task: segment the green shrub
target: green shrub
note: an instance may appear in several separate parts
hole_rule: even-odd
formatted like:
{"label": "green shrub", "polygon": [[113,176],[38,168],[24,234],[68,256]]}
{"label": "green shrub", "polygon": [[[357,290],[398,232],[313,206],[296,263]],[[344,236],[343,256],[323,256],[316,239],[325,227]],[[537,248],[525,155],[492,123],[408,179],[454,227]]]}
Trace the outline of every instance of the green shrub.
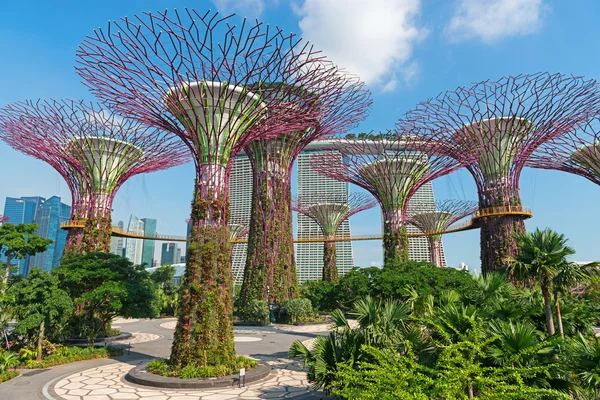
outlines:
{"label": "green shrub", "polygon": [[52,354],[47,356],[42,362],[38,363],[28,355],[20,360],[22,367],[30,369],[31,368],[44,368],[79,361],[102,358],[107,358],[113,356],[117,356],[122,354],[122,349],[109,346],[105,347],[76,347],[56,346],[56,351]]}
{"label": "green shrub", "polygon": [[0,373],[0,384],[16,377],[19,376],[19,372],[17,371],[8,371]]}
{"label": "green shrub", "polygon": [[235,366],[216,365],[218,366],[205,366],[199,367],[190,363],[180,370],[173,370],[170,368],[166,359],[157,359],[149,362],[146,369],[148,372],[162,376],[173,377],[177,377],[183,379],[192,379],[218,377],[230,375],[238,373],[241,368],[245,368],[247,370],[251,370],[257,366],[257,362],[246,357],[241,356],[237,356],[235,362]]}
{"label": "green shrub", "polygon": [[298,299],[292,299],[284,301],[281,305],[280,314],[286,317],[288,322],[293,323],[307,321],[312,314],[313,310],[312,305],[310,300],[305,298]]}
{"label": "green shrub", "polygon": [[263,325],[267,325],[271,322],[269,316],[270,314],[268,305],[266,301],[253,299],[246,308],[243,318],[245,321],[258,323]]}

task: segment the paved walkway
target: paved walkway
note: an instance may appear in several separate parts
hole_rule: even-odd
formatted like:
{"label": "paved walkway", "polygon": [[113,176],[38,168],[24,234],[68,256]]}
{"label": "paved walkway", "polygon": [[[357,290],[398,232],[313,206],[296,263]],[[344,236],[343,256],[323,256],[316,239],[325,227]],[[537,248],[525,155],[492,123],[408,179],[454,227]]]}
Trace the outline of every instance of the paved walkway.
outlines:
{"label": "paved walkway", "polygon": [[61,399],[68,400],[97,400],[132,399],[175,400],[200,400],[258,399],[293,398],[306,394],[310,389],[305,373],[300,370],[297,364],[290,360],[282,359],[268,362],[275,368],[268,380],[250,383],[246,388],[232,388],[205,390],[172,390],[144,387],[127,382],[123,379],[126,373],[144,360],[133,363],[122,362],[89,369],[67,376],[56,383],[50,393]]}
{"label": "paved walkway", "polygon": [[132,333],[133,337],[119,342],[118,345],[131,346],[131,351],[124,356],[111,359],[100,359],[68,364],[47,369],[27,371],[19,377],[0,385],[0,400],[115,400],[122,399],[205,400],[294,398],[298,400],[315,400],[321,398],[320,394],[310,389],[304,373],[296,362],[286,358],[289,347],[296,340],[304,341],[315,337],[323,329],[327,329],[327,324],[296,327],[286,327],[298,330],[298,333],[272,326],[264,327],[235,327],[236,352],[270,363],[274,369],[270,377],[262,381],[250,383],[247,388],[228,388],[207,390],[163,390],[144,387],[124,381],[123,377],[132,368],[142,362],[157,357],[169,357],[176,319],[160,320],[133,320],[117,321],[121,330]]}

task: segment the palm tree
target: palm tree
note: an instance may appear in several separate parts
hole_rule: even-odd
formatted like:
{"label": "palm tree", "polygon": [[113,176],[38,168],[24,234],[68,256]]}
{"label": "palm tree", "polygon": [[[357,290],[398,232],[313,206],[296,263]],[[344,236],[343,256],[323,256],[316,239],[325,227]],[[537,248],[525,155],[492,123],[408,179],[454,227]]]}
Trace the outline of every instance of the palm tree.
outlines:
{"label": "palm tree", "polygon": [[509,272],[517,279],[523,282],[535,281],[539,284],[543,297],[547,328],[548,333],[551,335],[555,334],[550,292],[552,284],[554,278],[563,266],[568,263],[566,258],[575,253],[574,249],[566,245],[567,240],[564,236],[549,229],[540,230],[536,229],[534,232],[525,234],[517,233],[515,237],[518,248],[518,256],[512,260],[509,267]]}
{"label": "palm tree", "polygon": [[569,353],[573,359],[573,365],[575,366],[575,370],[582,382],[584,386],[596,392],[597,398],[600,398],[600,341],[597,337],[593,341],[589,341],[580,334],[574,341],[571,346]]}
{"label": "palm tree", "polygon": [[590,281],[591,277],[596,271],[599,263],[592,263],[581,265],[574,263],[564,263],[559,266],[552,281],[557,318],[558,328],[562,338],[564,338],[564,332],[559,298],[560,294],[567,292],[580,284],[584,284]]}

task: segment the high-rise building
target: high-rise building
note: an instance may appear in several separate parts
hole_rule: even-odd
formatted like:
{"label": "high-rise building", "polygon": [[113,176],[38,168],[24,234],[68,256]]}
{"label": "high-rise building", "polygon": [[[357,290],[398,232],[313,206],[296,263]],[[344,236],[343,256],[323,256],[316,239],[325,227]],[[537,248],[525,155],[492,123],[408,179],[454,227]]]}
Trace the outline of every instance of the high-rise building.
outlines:
{"label": "high-rise building", "polygon": [[[143,242],[142,257],[141,262],[145,264],[147,268],[153,266],[155,246],[155,240],[150,240],[144,239]],[[141,220],[144,225],[144,236],[152,236],[156,234],[157,228],[157,220],[149,218],[142,218]]]}
{"label": "high-rise building", "polygon": [[[230,216],[230,220],[234,223],[249,224],[250,219],[251,205],[253,194],[252,169],[249,158],[244,155],[238,155],[235,159],[230,175],[229,184]],[[233,245],[232,252],[232,272],[235,284],[240,285],[243,283],[243,275],[247,257],[247,243],[238,243]]]}
{"label": "high-rise building", "polygon": [[[312,155],[325,152],[318,150],[302,151],[298,158],[298,196],[306,196],[312,193],[329,193],[342,196],[347,196],[349,184],[326,177],[315,172],[310,166],[310,159]],[[323,243],[317,242],[313,243],[296,243],[296,262],[298,279],[300,283],[309,280],[317,280],[322,278],[323,258]],[[354,265],[352,246],[352,241],[336,242],[337,264],[338,272],[342,275],[351,270]],[[299,214],[297,228],[298,238],[323,237],[322,231],[318,224],[305,215]],[[350,223],[347,219],[338,228],[336,236],[350,236]]]}
{"label": "high-rise building", "polygon": [[[423,210],[422,204],[427,204],[433,212],[436,209],[432,183],[428,182],[416,191],[409,202],[407,213],[411,214],[412,210]],[[413,261],[430,261],[430,253],[429,242],[426,237],[422,236],[423,237],[409,237],[409,259]],[[420,233],[419,229],[411,224],[407,224],[407,232],[410,234]],[[440,244],[442,256],[442,265],[446,265],[446,262],[443,244]],[[419,205],[417,209],[417,204]]]}
{"label": "high-rise building", "polygon": [[176,243],[163,243],[161,251],[161,265],[168,265],[179,264],[181,256],[181,250]]}
{"label": "high-rise building", "polygon": [[[127,238],[125,241],[125,257],[132,261],[136,265],[142,264],[142,259],[143,239],[135,239]],[[144,222],[136,216],[132,214],[129,223],[128,228],[128,232],[137,234],[142,235],[144,232]]]}
{"label": "high-rise building", "polygon": [[[39,206],[45,202],[45,198],[37,196],[33,196],[29,197],[22,197],[18,198],[6,197],[5,206],[3,215],[11,219],[8,221],[12,224],[28,224],[35,223],[35,220]],[[15,260],[11,261],[11,265],[16,265],[20,274],[27,274],[30,257],[28,256],[22,260]],[[6,257],[2,256],[0,259],[1,263],[6,263]]]}
{"label": "high-rise building", "polygon": [[52,240],[46,251],[42,253],[38,253],[30,258],[29,265],[26,274],[33,268],[39,268],[45,271],[49,271],[60,264],[66,242],[67,235],[67,231],[60,228],[61,223],[69,220],[72,206],[62,203],[60,197],[54,196],[39,205],[34,222],[38,225],[37,235]]}
{"label": "high-rise building", "polygon": [[[110,251],[113,254],[123,257],[125,256],[124,251],[124,241],[125,241],[123,237],[112,236],[111,240]],[[117,225],[120,230],[124,230],[124,225],[123,221],[118,221]]]}

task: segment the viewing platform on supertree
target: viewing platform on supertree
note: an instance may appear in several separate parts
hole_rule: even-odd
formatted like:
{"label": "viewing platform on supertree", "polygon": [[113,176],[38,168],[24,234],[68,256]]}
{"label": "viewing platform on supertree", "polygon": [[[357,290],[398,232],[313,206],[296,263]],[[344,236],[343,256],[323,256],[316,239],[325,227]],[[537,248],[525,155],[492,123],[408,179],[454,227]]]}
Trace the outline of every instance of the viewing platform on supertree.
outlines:
{"label": "viewing platform on supertree", "polygon": [[478,208],[477,202],[460,200],[438,200],[432,208],[430,204],[424,203],[417,203],[407,220],[425,234],[427,234],[430,250],[430,262],[439,267],[443,267],[443,259],[441,238],[441,234],[446,232],[452,225],[466,217],[475,213]]}
{"label": "viewing platform on supertree", "polygon": [[[292,167],[299,153],[309,144],[316,139],[345,132],[354,127],[367,116],[371,105],[370,93],[359,79],[341,70],[334,68],[321,73],[321,83],[308,92],[305,88],[294,88],[294,96],[303,99],[299,107],[314,115],[314,120],[307,123],[304,129],[295,129],[274,138],[251,141],[244,150],[248,157],[252,166],[254,195],[251,205],[250,231],[248,237],[247,260],[244,270],[244,281],[240,295],[240,305],[242,309],[253,300],[262,300],[274,303],[296,297],[298,293],[293,241],[291,198],[291,179]],[[273,91],[268,85],[262,93],[264,97],[281,96],[275,83]]]}
{"label": "viewing platform on supertree", "polygon": [[479,209],[510,207],[513,211],[509,214],[490,215],[480,219],[481,251],[481,265],[484,273],[500,269],[516,252],[515,233],[524,231],[524,219],[528,217],[527,212],[517,212],[522,207],[519,191],[519,179],[522,170],[531,154],[543,144],[565,133],[598,113],[600,102],[598,86],[595,81],[561,74],[537,73],[528,75],[508,76],[495,81],[488,80],[445,92],[434,98],[421,103],[399,120],[397,126],[399,130],[426,140],[440,142],[437,152],[457,159],[471,173],[478,187]]}
{"label": "viewing platform on supertree", "polygon": [[383,233],[384,263],[394,260],[408,261],[408,238],[406,224],[406,214],[409,200],[424,184],[461,168],[461,164],[453,158],[440,154],[436,149],[441,146],[437,141],[420,139],[410,135],[398,135],[394,140],[357,140],[345,139],[340,141],[338,145],[331,146],[332,151],[316,155],[311,159],[311,168],[324,176],[358,185],[372,194],[378,201],[382,209],[384,222]]}
{"label": "viewing platform on supertree", "polygon": [[375,207],[376,201],[371,195],[364,193],[352,192],[348,196],[329,193],[321,193],[317,192],[293,198],[292,209],[313,219],[321,229],[324,239],[328,239],[324,242],[323,265],[323,272],[322,279],[328,281],[336,281],[339,279],[337,267],[336,248],[336,243],[330,239],[335,239],[337,230],[341,224],[352,216],[362,211]]}
{"label": "viewing platform on supertree", "polygon": [[125,181],[134,175],[168,168],[190,161],[186,149],[176,141],[174,136],[145,126],[132,120],[128,120],[105,110],[101,106],[81,101],[61,100],[15,102],[0,110],[0,137],[9,145],[19,151],[48,163],[64,178],[71,192],[72,198],[71,220],[85,221],[82,226],[69,230],[64,254],[74,254],[97,251],[108,252],[110,248],[112,202],[118,190]]}
{"label": "viewing platform on supertree", "polygon": [[558,170],[581,176],[600,186],[600,116],[581,123],[566,134],[555,138],[545,143],[536,150],[527,161],[527,166],[545,169]]}
{"label": "viewing platform on supertree", "polygon": [[[256,21],[250,22],[232,15],[223,16],[211,11],[200,13],[191,8],[137,15],[110,22],[106,30],[98,29],[81,44],[77,52],[78,72],[92,92],[110,108],[127,117],[176,134],[192,152],[196,168],[195,194],[192,204],[190,242],[187,252],[187,264],[182,286],[180,312],[169,363],[175,369],[189,364],[216,365],[233,365],[235,353],[233,338],[232,277],[230,265],[228,179],[233,158],[252,141],[268,139],[313,126],[321,114],[319,95],[326,75],[335,67],[307,42],[278,28]],[[311,95],[309,102],[297,94],[298,88]]]}

